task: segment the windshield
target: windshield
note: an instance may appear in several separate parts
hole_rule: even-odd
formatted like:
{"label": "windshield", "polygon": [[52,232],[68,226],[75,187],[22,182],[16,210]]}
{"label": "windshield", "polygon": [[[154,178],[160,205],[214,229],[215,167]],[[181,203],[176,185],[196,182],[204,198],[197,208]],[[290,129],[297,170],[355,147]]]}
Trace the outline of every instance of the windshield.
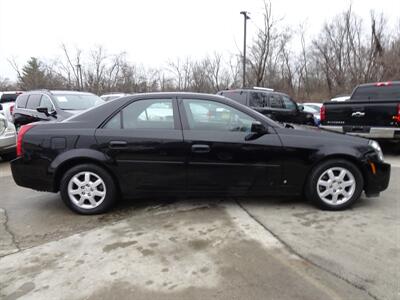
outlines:
{"label": "windshield", "polygon": [[65,110],[85,110],[92,107],[105,103],[106,102],[99,97],[95,95],[91,94],[56,94],[55,98],[60,109]]}

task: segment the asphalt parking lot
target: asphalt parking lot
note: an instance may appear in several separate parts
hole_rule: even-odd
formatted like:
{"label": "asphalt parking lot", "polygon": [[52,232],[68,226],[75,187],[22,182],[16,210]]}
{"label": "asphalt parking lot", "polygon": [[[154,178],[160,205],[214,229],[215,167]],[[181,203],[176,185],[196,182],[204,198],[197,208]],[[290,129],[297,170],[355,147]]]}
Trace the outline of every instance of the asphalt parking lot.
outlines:
{"label": "asphalt parking lot", "polygon": [[80,216],[68,211],[56,194],[42,193],[18,187],[13,182],[7,161],[0,164],[0,298],[9,299],[204,299],[214,298],[221,299],[398,299],[400,294],[400,157],[386,147],[386,158],[392,165],[392,174],[389,189],[378,198],[363,198],[350,210],[339,212],[321,211],[299,199],[202,199],[198,200],[148,199],[121,202],[112,213],[96,216]]}

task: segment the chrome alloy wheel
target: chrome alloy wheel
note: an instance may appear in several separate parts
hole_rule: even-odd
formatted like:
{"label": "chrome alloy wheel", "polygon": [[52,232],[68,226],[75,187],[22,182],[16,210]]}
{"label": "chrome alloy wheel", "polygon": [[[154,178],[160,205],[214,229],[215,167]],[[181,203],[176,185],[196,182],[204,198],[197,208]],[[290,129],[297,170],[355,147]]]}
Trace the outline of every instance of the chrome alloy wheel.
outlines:
{"label": "chrome alloy wheel", "polygon": [[86,171],[75,174],[69,181],[68,186],[68,195],[72,203],[80,208],[85,209],[92,209],[100,205],[104,201],[106,194],[106,187],[103,179],[93,172],[88,172]]}
{"label": "chrome alloy wheel", "polygon": [[318,194],[322,201],[330,205],[340,205],[350,200],[354,193],[356,188],[356,181],[352,173],[348,170],[344,168],[340,167],[332,167],[323,172],[319,178],[317,182],[317,190]]}

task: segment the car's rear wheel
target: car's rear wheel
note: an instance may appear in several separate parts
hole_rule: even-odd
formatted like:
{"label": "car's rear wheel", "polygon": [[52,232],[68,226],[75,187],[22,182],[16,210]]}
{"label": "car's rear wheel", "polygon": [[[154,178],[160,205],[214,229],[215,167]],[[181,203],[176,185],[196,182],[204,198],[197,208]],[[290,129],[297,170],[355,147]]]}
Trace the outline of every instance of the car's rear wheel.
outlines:
{"label": "car's rear wheel", "polygon": [[110,209],[115,202],[117,194],[115,184],[113,179],[107,171],[97,165],[91,164],[82,164],[73,167],[66,172],[61,180],[60,191],[62,199],[67,206],[74,211],[81,214],[98,214],[103,213]]}
{"label": "car's rear wheel", "polygon": [[349,161],[342,159],[333,159],[324,162],[316,166],[310,174],[305,190],[307,198],[323,209],[332,210],[342,210],[349,207],[360,198],[363,188],[364,183],[363,176],[358,167]]}

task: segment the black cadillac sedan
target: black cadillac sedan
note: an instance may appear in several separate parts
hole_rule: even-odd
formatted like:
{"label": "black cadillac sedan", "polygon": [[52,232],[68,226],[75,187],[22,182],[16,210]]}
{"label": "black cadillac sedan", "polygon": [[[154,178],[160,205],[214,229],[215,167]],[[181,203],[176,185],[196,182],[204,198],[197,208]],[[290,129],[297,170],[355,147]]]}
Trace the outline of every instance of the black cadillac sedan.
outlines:
{"label": "black cadillac sedan", "polygon": [[152,93],[124,97],[104,104],[69,118],[59,123],[36,123],[23,126],[19,132],[17,144],[17,158],[11,162],[12,173],[17,185],[43,191],[60,192],[61,197],[68,207],[81,214],[94,214],[106,212],[120,196],[127,197],[157,195],[218,196],[222,195],[243,196],[287,195],[302,195],[324,209],[338,210],[347,208],[357,200],[363,191],[369,196],[376,196],[388,186],[390,175],[390,165],[384,162],[379,144],[370,140],[313,129],[286,127],[241,104],[220,96],[188,93]]}

